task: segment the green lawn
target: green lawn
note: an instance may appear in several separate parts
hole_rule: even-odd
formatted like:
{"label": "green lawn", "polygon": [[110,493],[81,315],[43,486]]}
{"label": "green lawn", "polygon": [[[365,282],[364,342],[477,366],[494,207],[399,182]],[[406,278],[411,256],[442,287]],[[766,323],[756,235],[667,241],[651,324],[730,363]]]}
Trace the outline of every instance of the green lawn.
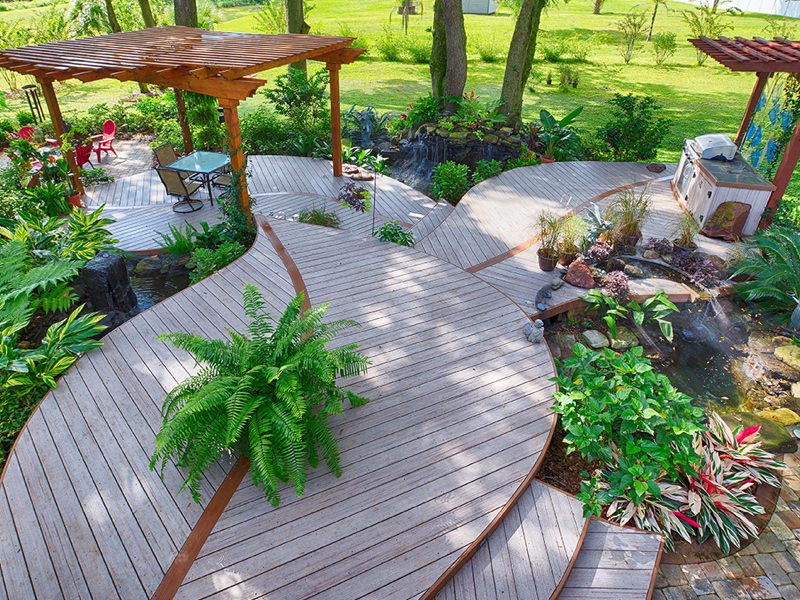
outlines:
{"label": "green lawn", "polygon": [[[585,62],[571,64],[580,74],[579,88],[561,92],[556,85],[546,86],[545,79],[550,71],[557,84],[559,64],[537,60],[525,98],[524,113],[527,118],[534,119],[541,108],[546,108],[559,117],[580,104],[586,107],[577,124],[591,131],[604,122],[608,114],[607,101],[614,92],[648,94],[657,98],[675,122],[659,156],[660,160],[676,160],[683,138],[709,132],[735,133],[754,79],[752,74],[735,74],[709,60],[702,68],[696,65],[694,48],[685,41],[690,34],[681,17],[685,4],[671,2],[669,11],[660,8],[655,31],[674,31],[678,36],[679,50],[666,67],[656,67],[649,46],[643,41],[630,65],[623,64],[615,24],[625,12],[636,6],[638,10],[647,9],[646,5],[629,0],[607,0],[603,15],[591,15],[592,2],[559,3],[543,16],[539,47],[568,39],[567,46],[581,45],[589,51]],[[385,0],[316,0],[309,18],[313,33],[340,34],[344,23],[354,35],[365,40],[370,47],[366,57],[342,70],[342,101],[344,105],[373,105],[381,110],[404,110],[413,99],[427,93],[429,88],[427,65],[382,62],[375,46],[386,30],[401,38],[400,22],[395,14],[389,21],[392,2]],[[505,53],[513,27],[513,18],[507,10],[492,16],[467,15],[466,20],[470,49],[468,91],[473,90],[487,101],[497,98],[502,80],[504,62],[490,63],[481,62],[475,46],[493,44]],[[136,85],[102,81],[91,84],[66,84],[58,91],[66,112],[81,110],[96,102],[113,100],[136,91]],[[256,31],[255,7],[221,9],[218,30]],[[730,35],[752,36],[765,34],[765,16],[748,14],[732,17]],[[428,1],[423,15],[411,18],[410,37],[427,38],[432,19],[432,1]],[[0,12],[0,19],[16,18],[36,8]],[[264,100],[259,96],[243,104],[242,111],[247,112]],[[21,100],[12,100],[11,107],[22,107]],[[274,71],[264,75],[271,80],[278,73]]]}

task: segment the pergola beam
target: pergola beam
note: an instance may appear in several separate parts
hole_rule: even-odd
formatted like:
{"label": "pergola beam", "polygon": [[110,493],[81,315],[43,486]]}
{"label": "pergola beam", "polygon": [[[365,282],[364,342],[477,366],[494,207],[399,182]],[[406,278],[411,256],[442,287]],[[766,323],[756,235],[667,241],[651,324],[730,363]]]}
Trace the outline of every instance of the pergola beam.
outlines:
{"label": "pergola beam", "polygon": [[[38,82],[41,86],[51,119],[56,137],[60,145],[64,145],[64,122],[53,86],[52,81],[45,79],[39,78]],[[80,178],[80,172],[72,150],[64,151],[64,157],[69,167],[74,191],[82,196],[84,192],[83,184]]]}
{"label": "pergola beam", "polygon": [[737,146],[741,146],[747,131],[752,121],[756,108],[771,73],[759,72],[756,75],[756,81],[749,100],[744,112],[743,117],[738,130],[735,142]]}

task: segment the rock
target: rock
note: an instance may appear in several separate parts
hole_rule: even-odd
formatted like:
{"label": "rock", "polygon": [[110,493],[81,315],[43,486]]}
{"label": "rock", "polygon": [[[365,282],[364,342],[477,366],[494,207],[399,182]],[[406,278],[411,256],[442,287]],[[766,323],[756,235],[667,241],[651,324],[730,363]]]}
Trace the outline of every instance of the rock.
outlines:
{"label": "rock", "polygon": [[757,412],[756,415],[770,420],[784,426],[790,426],[800,423],[800,415],[788,408],[776,408],[778,409],[765,410]]}
{"label": "rock", "polygon": [[585,289],[591,289],[597,286],[596,285],[590,267],[581,261],[574,261],[569,267],[565,279],[566,282],[577,287]]}
{"label": "rock", "polygon": [[596,350],[608,347],[609,345],[609,340],[603,333],[597,330],[592,329],[582,332],[582,338],[589,347]]}
{"label": "rock", "polygon": [[551,281],[551,286],[552,290],[557,290],[563,286],[564,280],[559,276],[555,276]]}
{"label": "rock", "polygon": [[791,384],[791,392],[792,396],[796,398],[800,398],[800,382],[796,382]]}
{"label": "rock", "polygon": [[160,273],[163,265],[161,260],[157,255],[144,258],[137,263],[134,269],[134,274],[142,276],[152,276]]}
{"label": "rock", "polygon": [[794,331],[800,333],[800,301],[796,300],[797,304],[792,313],[790,317],[789,328]]}
{"label": "rock", "polygon": [[620,259],[613,257],[611,257],[606,260],[604,267],[607,272],[617,271],[623,271],[626,266],[625,262]]}
{"label": "rock", "polygon": [[137,305],[137,300],[129,280],[126,262],[122,255],[103,252],[99,253],[85,265],[73,286],[76,293],[89,310],[100,312],[105,315],[101,323],[109,327],[115,327],[125,321]]}
{"label": "rock", "polygon": [[717,208],[713,214],[706,221],[705,226],[701,229],[700,233],[708,237],[719,238],[729,242],[737,240],[741,238],[743,228],[746,222],[751,208],[749,204],[738,202],[723,202]]}
{"label": "rock", "polygon": [[564,332],[558,334],[557,339],[563,355],[571,356],[574,345],[578,342],[578,337],[570,333],[562,333]]}
{"label": "rock", "polygon": [[781,346],[775,349],[774,353],[776,357],[791,367],[799,371],[800,371],[800,346],[790,344]]}
{"label": "rock", "polygon": [[626,264],[623,271],[628,277],[633,278],[641,278],[645,277],[644,271],[640,268],[632,264]]}
{"label": "rock", "polygon": [[642,254],[643,258],[653,260],[658,260],[660,257],[660,253],[654,250],[644,250]]}
{"label": "rock", "polygon": [[776,453],[781,452],[787,452],[792,453],[797,450],[797,441],[789,432],[786,428],[768,419],[749,413],[738,412],[721,416],[731,428],[741,427],[746,428],[753,425],[761,425],[760,437],[762,442],[762,446],[765,450]]}
{"label": "rock", "polygon": [[617,326],[617,336],[612,338],[610,341],[610,347],[615,350],[623,351],[633,347],[639,345],[639,341],[635,333],[631,329],[621,326]]}

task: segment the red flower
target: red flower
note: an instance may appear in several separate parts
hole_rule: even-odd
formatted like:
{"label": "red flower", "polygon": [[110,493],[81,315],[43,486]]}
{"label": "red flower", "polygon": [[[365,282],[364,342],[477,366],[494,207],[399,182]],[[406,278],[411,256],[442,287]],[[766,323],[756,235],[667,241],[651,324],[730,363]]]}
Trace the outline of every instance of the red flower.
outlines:
{"label": "red flower", "polygon": [[684,521],[690,525],[697,528],[700,528],[700,524],[682,513],[678,511],[674,511],[675,516]]}
{"label": "red flower", "polygon": [[760,431],[761,426],[755,425],[750,427],[743,429],[740,433],[736,435],[737,442],[742,443],[747,443],[751,442]]}

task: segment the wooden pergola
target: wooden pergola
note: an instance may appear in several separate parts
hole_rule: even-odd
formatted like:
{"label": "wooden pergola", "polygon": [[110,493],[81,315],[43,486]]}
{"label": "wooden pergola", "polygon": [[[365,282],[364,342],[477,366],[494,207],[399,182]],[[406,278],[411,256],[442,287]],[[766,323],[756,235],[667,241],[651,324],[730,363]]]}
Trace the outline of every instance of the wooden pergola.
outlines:
{"label": "wooden pergola", "polygon": [[[222,109],[227,130],[227,142],[232,172],[241,175],[244,170],[244,155],[242,151],[238,104],[255,93],[267,81],[253,76],[263,71],[305,60],[323,61],[330,75],[333,173],[341,177],[342,169],[339,83],[338,75],[341,65],[354,62],[364,50],[349,47],[355,38],[290,34],[270,35],[211,31],[181,26],[167,26],[4,50],[0,51],[0,67],[34,76],[42,88],[57,137],[63,142],[64,123],[52,82],[73,79],[88,82],[109,78],[146,83],[175,89],[179,118],[185,143],[192,148],[181,91],[197,92],[217,98]],[[83,192],[74,155],[67,151],[66,156],[77,191]],[[249,213],[249,200],[245,178],[241,176],[241,202]]]}
{"label": "wooden pergola", "polygon": [[[688,40],[697,48],[732,71],[741,72],[752,72],[756,74],[756,81],[737,133],[736,144],[740,146],[753,119],[758,102],[769,78],[775,73],[800,73],[800,41],[792,41],[782,38],[770,40],[758,37],[751,39],[736,36],[732,39],[725,37],[714,39],[703,37]],[[761,226],[767,226],[785,192],[800,157],[800,119],[798,119],[773,179],[774,190],[770,196]]]}

